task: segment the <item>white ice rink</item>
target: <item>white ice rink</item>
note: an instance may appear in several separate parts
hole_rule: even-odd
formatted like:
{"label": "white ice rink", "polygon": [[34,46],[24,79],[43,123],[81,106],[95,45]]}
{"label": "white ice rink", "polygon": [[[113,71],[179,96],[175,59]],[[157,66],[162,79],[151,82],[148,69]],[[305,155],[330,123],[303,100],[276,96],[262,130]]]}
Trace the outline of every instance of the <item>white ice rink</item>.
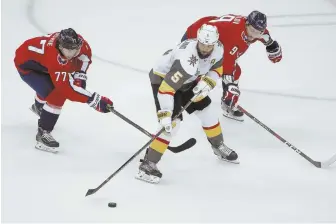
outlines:
{"label": "white ice rink", "polygon": [[[177,155],[167,151],[159,165],[164,177],[159,185],[151,185],[134,179],[138,164],[138,158],[128,166],[97,193],[89,197],[84,197],[87,190],[97,186],[149,140],[145,135],[112,114],[99,114],[85,104],[66,102],[53,134],[60,143],[62,152],[56,155],[34,150],[37,119],[28,109],[34,99],[34,92],[20,79],[13,62],[15,50],[23,41],[31,37],[72,27],[88,41],[95,56],[88,72],[88,89],[111,97],[117,110],[153,133],[157,126],[153,99],[147,73],[161,54],[178,43],[188,26],[197,19],[206,15],[220,15],[228,13],[247,14],[255,9],[265,12],[269,17],[268,23],[271,34],[281,45],[283,50],[283,61],[273,65],[268,59],[263,45],[259,43],[252,46],[239,62],[243,72],[240,85],[242,90],[241,105],[271,128],[315,160],[324,160],[336,153],[336,76],[335,72],[336,4],[326,0],[171,0],[167,1],[157,0],[60,0],[56,1],[48,0],[29,1],[21,0],[2,0],[2,67],[1,71],[2,119],[1,127],[2,135],[1,155],[2,181],[2,222],[127,222],[267,222],[336,222],[336,163],[328,169],[316,168],[247,117],[243,123],[228,120],[221,116],[220,105],[221,86],[212,93],[213,102],[218,106],[218,112],[227,144],[239,153],[241,164],[235,165],[221,162],[214,156],[196,117],[187,115],[178,135],[171,144],[176,146],[192,136],[199,141],[192,149]],[[108,208],[107,202],[118,202],[117,208]]]}

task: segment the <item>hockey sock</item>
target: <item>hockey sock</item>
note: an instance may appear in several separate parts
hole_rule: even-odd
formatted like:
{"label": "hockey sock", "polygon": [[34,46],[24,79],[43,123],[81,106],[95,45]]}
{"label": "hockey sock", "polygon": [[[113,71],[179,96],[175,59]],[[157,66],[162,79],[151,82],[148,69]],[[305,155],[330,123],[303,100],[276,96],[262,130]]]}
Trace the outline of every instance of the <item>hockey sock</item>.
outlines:
{"label": "hockey sock", "polygon": [[43,107],[40,118],[38,121],[38,126],[42,128],[44,130],[51,132],[53,129],[59,117],[61,110],[62,109],[52,106],[50,106],[47,102]]}

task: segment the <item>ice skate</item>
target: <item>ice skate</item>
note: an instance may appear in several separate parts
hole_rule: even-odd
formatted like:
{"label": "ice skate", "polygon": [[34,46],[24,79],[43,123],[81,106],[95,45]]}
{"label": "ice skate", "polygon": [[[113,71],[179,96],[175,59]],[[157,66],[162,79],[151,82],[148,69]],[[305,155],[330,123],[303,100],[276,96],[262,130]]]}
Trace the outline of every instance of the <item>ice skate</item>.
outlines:
{"label": "ice skate", "polygon": [[238,164],[241,162],[239,162],[237,153],[228,147],[223,143],[218,146],[212,146],[214,153],[220,160],[226,161],[232,163]]}
{"label": "ice skate", "polygon": [[59,144],[52,136],[49,131],[43,130],[40,126],[38,129],[38,132],[36,136],[36,143],[35,147],[36,149],[48,152],[54,153],[58,153],[58,150]]}
{"label": "ice skate", "polygon": [[244,113],[237,109],[233,109],[226,104],[225,101],[222,100],[221,102],[221,106],[223,111],[223,116],[224,116],[231,119],[239,121],[244,121]]}
{"label": "ice skate", "polygon": [[137,179],[151,183],[157,184],[158,183],[159,183],[162,176],[162,174],[158,169],[155,163],[152,162],[147,160],[146,161],[146,157],[141,163],[139,167],[139,170],[136,176]]}

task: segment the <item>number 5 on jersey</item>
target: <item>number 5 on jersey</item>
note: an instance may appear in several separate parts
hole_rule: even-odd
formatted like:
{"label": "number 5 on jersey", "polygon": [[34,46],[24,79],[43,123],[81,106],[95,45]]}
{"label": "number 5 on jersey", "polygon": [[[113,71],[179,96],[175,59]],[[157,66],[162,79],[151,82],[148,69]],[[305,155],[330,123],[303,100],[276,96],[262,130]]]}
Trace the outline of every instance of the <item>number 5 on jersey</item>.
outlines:
{"label": "number 5 on jersey", "polygon": [[180,72],[176,72],[171,78],[171,80],[175,83],[177,83],[183,76]]}

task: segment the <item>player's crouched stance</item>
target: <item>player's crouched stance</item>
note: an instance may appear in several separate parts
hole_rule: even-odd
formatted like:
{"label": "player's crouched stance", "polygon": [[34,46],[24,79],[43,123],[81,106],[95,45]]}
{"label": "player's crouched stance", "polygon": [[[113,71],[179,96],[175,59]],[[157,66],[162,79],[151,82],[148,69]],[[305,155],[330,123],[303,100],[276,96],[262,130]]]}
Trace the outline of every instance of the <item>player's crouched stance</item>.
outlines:
{"label": "player's crouched stance", "polygon": [[238,164],[238,157],[237,153],[225,145],[221,128],[218,117],[213,116],[217,113],[213,109],[208,93],[221,81],[223,56],[223,45],[218,41],[219,35],[216,27],[211,25],[203,25],[198,32],[197,39],[192,39],[184,41],[175,48],[164,53],[149,74],[159,121],[159,129],[165,127],[165,132],[153,141],[147,150],[145,156],[140,165],[136,178],[153,183],[159,183],[162,174],[157,167],[157,165],[167,148],[172,138],[176,133],[182,120],[182,116],[172,121],[172,118],[180,112],[181,108],[187,104],[193,98],[192,104],[185,110],[190,114],[195,114],[201,121],[203,129],[214,152],[220,159]]}
{"label": "player's crouched stance", "polygon": [[39,116],[38,125],[38,129],[36,137],[37,142],[35,148],[49,152],[58,153],[59,142],[54,139],[51,133],[59,117],[63,105],[66,99],[77,102],[86,103],[98,111],[104,113],[110,112],[110,108],[114,106],[111,100],[96,93],[92,93],[86,90],[86,73],[91,62],[91,50],[87,42],[78,34],[73,29],[69,28],[55,33],[26,40],[16,51],[14,62],[22,80],[28,84],[36,93],[35,102],[32,106],[31,110]]}

